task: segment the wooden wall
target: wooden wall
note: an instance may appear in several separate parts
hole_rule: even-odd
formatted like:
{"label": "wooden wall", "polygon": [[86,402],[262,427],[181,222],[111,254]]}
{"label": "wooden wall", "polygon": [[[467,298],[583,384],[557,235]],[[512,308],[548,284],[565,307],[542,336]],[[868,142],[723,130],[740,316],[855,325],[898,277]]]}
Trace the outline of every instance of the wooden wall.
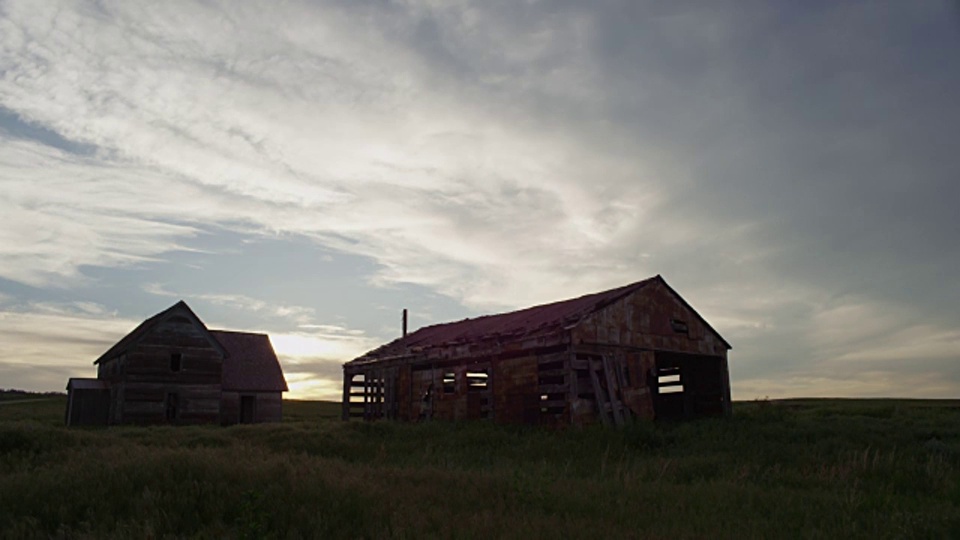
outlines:
{"label": "wooden wall", "polygon": [[542,356],[532,353],[525,356],[464,358],[439,362],[413,361],[405,365],[388,367],[373,365],[366,368],[355,368],[345,373],[344,400],[344,418],[359,417],[366,419],[393,418],[409,421],[418,421],[434,419],[453,421],[480,419],[489,419],[505,423],[539,423],[541,419],[541,405],[538,382],[538,363]]}
{"label": "wooden wall", "polygon": [[222,396],[221,414],[220,421],[222,425],[230,425],[240,423],[241,419],[241,398],[245,396],[252,397],[255,401],[254,416],[253,423],[278,422],[282,421],[282,392],[245,392],[223,391]]}
{"label": "wooden wall", "polygon": [[[615,361],[616,369],[623,369],[627,384],[619,389],[621,401],[639,416],[653,415],[657,401],[685,401],[669,410],[685,406],[688,415],[713,414],[717,406],[721,414],[730,414],[729,372],[727,362],[727,346],[720,337],[705,324],[699,316],[662,283],[653,283],[591,315],[572,330],[571,339],[578,351],[608,356]],[[657,388],[659,378],[671,378],[671,383],[683,388],[686,396],[668,396]],[[679,376],[682,381],[676,382],[669,375]]]}
{"label": "wooden wall", "polygon": [[[175,316],[159,323],[128,352],[102,366],[101,371],[110,373],[104,377],[114,382],[112,422],[142,424],[167,423],[168,396],[175,395],[176,413],[172,423],[184,424],[199,423],[218,423],[221,417],[220,404],[221,398],[222,356],[206,337],[204,331],[185,317]],[[179,372],[171,369],[171,356],[174,352],[181,355]]]}
{"label": "wooden wall", "polygon": [[[574,344],[593,344],[620,345],[651,350],[664,350],[726,357],[727,348],[722,339],[708,328],[697,315],[680,300],[662,283],[655,282],[589,316],[573,329],[571,337]],[[686,333],[673,330],[672,321],[684,322],[688,328]]]}
{"label": "wooden wall", "polygon": [[107,425],[110,407],[110,390],[90,389],[75,389],[71,388],[68,392],[68,402],[66,414],[66,425],[70,426],[91,425]]}

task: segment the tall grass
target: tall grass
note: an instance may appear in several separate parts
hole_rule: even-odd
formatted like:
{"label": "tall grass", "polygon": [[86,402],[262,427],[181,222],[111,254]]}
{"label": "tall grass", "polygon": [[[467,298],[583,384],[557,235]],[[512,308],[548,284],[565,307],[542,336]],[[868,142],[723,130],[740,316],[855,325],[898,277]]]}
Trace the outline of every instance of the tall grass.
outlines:
{"label": "tall grass", "polygon": [[3,406],[26,408],[19,417],[0,410],[0,535],[12,538],[208,537],[269,538],[578,537],[729,538],[799,537],[909,538],[960,537],[960,410],[955,403],[805,401],[737,404],[734,418],[659,425],[641,424],[622,430],[590,429],[557,431],[485,423],[451,424],[342,423],[333,419],[335,406],[304,402],[286,404],[289,421],[272,425],[221,427],[67,429],[59,426],[62,416],[42,411],[41,403]]}

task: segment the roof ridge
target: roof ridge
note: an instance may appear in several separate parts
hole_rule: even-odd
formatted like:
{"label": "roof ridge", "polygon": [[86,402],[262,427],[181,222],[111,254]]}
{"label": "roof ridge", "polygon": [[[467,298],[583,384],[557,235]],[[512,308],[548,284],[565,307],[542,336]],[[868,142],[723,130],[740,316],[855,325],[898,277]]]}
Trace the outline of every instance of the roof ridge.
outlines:
{"label": "roof ridge", "polygon": [[[623,295],[628,294],[635,288],[645,285],[655,279],[660,278],[659,273],[655,276],[648,278],[625,285],[561,300],[543,303],[507,311],[496,313],[480,315],[476,317],[467,317],[459,320],[437,323],[422,327],[409,334],[410,335],[425,329],[435,328],[441,326],[466,322],[474,322],[497,317],[519,313],[527,311],[555,306],[566,303],[585,299],[589,297],[606,295],[622,289],[623,293],[610,301],[615,301]],[[592,306],[591,309],[583,311],[594,311],[601,306]]]}
{"label": "roof ridge", "polygon": [[230,330],[224,329],[208,329],[209,332],[241,334],[265,336],[269,336],[269,332],[251,331]]}
{"label": "roof ridge", "polygon": [[[147,318],[125,335],[94,361],[95,365],[102,361],[127,350],[127,348],[138,341],[150,328],[172,312],[179,309],[185,310],[188,316],[193,318],[200,326],[203,332],[211,333],[204,323],[196,314],[185,301],[181,299],[171,306]],[[224,353],[226,352],[211,334],[209,337],[216,343],[214,347],[218,347]]]}

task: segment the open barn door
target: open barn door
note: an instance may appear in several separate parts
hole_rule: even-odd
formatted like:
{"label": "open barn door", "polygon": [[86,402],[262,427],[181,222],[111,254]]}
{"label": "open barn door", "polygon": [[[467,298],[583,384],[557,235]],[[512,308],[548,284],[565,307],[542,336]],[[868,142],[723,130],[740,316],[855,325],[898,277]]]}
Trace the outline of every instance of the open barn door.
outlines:
{"label": "open barn door", "polygon": [[723,359],[717,356],[697,355],[657,351],[654,375],[655,379],[654,410],[657,419],[679,419],[723,415],[725,410],[724,397],[724,382]]}

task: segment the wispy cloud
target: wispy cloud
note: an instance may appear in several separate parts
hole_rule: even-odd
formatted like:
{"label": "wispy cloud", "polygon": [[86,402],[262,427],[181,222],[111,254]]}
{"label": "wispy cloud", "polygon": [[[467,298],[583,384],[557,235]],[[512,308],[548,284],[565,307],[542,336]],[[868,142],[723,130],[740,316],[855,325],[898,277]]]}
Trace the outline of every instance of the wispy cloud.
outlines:
{"label": "wispy cloud", "polygon": [[0,349],[0,371],[6,372],[3,377],[5,387],[16,387],[38,391],[64,388],[68,377],[85,377],[96,376],[93,361],[140,322],[118,317],[102,306],[87,303],[75,304],[34,303],[26,305],[0,305],[0,340],[4,345]]}
{"label": "wispy cloud", "polygon": [[[877,346],[929,359],[950,356],[960,303],[960,252],[943,248],[954,243],[957,155],[951,146],[960,114],[950,99],[960,86],[956,31],[943,21],[943,6],[888,3],[884,11],[865,6],[769,6],[746,13],[723,2],[691,8],[634,2],[599,5],[404,2],[384,5],[343,2],[75,3],[12,1],[0,5],[0,118],[16,118],[15,126],[0,133],[0,277],[42,288],[69,287],[88,278],[85,268],[144,266],[188,245],[203,227],[214,226],[255,235],[292,234],[377,262],[375,273],[356,277],[377,286],[417,283],[477,309],[501,309],[568,297],[662,273],[735,343],[737,359],[755,378],[796,369],[803,363],[879,357]],[[271,304],[240,294],[196,295],[216,305],[290,321],[306,334],[351,335],[315,327],[312,308]]]}
{"label": "wispy cloud", "polygon": [[143,287],[144,291],[154,295],[173,298],[201,300],[215,305],[224,306],[235,310],[251,312],[264,316],[285,319],[302,326],[311,324],[316,310],[309,307],[293,305],[278,305],[269,301],[240,294],[218,294],[204,293],[174,292],[167,289],[161,284],[151,282]]}
{"label": "wispy cloud", "polygon": [[[508,273],[551,274],[555,268],[590,270],[590,282],[579,286],[582,291],[611,278],[590,257],[632,226],[655,201],[658,189],[621,163],[599,161],[569,136],[542,137],[534,126],[517,125],[502,116],[492,116],[462,82],[450,94],[434,88],[435,71],[412,42],[409,48],[391,46],[391,40],[416,41],[420,37],[374,26],[349,29],[366,35],[363,41],[343,35],[349,14],[334,6],[314,11],[290,4],[275,14],[277,25],[264,26],[242,11],[223,29],[219,12],[195,6],[187,8],[192,24],[178,25],[184,7],[146,12],[121,5],[107,6],[108,18],[80,9],[46,13],[12,4],[5,25],[10,60],[2,104],[28,119],[100,148],[100,159],[80,159],[23,142],[7,158],[9,206],[20,209],[39,199],[44,210],[17,220],[25,224],[50,220],[50,228],[70,228],[104,238],[101,249],[82,241],[32,241],[64,256],[56,262],[28,252],[7,277],[37,284],[76,274],[81,265],[132,262],[177,248],[176,238],[193,232],[171,222],[248,222],[258,227],[311,235],[335,247],[376,258],[384,269],[377,279],[425,284],[478,305],[503,305],[505,298],[545,299],[552,291],[524,285],[499,296],[491,293],[511,283]],[[243,52],[224,32],[236,24],[257,28]],[[21,54],[38,35],[56,36],[45,47]],[[414,24],[430,14],[413,9],[402,24]],[[558,275],[547,282],[552,288],[575,280]],[[39,162],[24,168],[25,154]],[[602,191],[617,191],[615,202]],[[391,74],[404,65],[402,79]],[[128,231],[130,242],[114,231]],[[181,92],[189,84],[190,99]]]}

